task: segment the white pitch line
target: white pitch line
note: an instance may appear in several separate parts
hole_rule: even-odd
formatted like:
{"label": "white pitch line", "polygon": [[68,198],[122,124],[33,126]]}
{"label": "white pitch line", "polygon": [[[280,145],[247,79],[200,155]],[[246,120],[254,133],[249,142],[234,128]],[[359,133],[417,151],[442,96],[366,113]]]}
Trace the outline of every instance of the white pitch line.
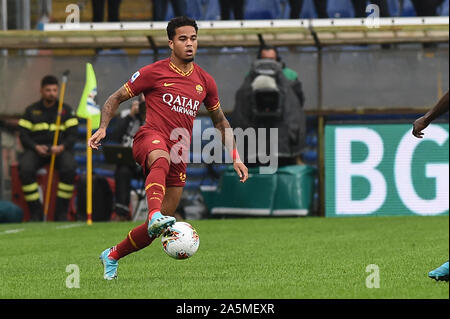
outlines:
{"label": "white pitch line", "polygon": [[82,226],[85,224],[79,223],[75,224],[71,224],[67,225],[57,226],[56,229],[66,229],[76,227]]}
{"label": "white pitch line", "polygon": [[11,230],[7,230],[0,233],[1,234],[12,234],[17,233],[25,230],[23,229],[9,229]]}

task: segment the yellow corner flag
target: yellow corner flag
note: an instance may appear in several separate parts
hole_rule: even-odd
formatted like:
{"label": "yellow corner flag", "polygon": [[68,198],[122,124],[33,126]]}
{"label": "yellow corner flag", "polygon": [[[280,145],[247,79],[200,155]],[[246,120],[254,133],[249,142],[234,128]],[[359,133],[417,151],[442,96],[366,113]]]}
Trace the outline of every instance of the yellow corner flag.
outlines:
{"label": "yellow corner flag", "polygon": [[[100,114],[101,116],[100,107],[95,103],[95,98],[97,94],[97,84],[95,74],[91,63],[86,63],[86,83],[77,111],[77,116],[81,118],[85,118],[87,122],[87,132],[86,141],[90,140],[92,129],[98,129],[100,123]],[[87,224],[92,226],[92,150],[86,142],[86,155],[87,159],[86,164],[86,206]]]}
{"label": "yellow corner flag", "polygon": [[100,114],[101,114],[99,105],[96,104],[95,99],[97,92],[97,83],[93,67],[90,63],[86,63],[86,81],[84,89],[77,111],[77,116],[81,118],[91,119],[92,129],[97,129],[100,124]]}

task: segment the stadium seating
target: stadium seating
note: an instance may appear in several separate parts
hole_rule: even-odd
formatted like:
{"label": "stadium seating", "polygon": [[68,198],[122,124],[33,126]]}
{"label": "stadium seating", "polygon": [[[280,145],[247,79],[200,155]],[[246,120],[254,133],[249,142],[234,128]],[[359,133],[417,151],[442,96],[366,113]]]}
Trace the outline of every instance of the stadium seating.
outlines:
{"label": "stadium seating", "polygon": [[[290,7],[288,0],[246,0],[244,15],[245,19],[289,19]],[[200,20],[220,20],[220,9],[218,0],[196,0],[192,2],[192,8],[187,9],[192,11],[192,16]],[[337,1],[327,1],[327,11],[330,18],[354,18],[354,12],[353,6],[350,0],[341,0]],[[415,17],[416,13],[411,0],[404,0],[401,8],[398,0],[387,0],[390,16]],[[304,0],[302,9],[300,15],[300,19],[308,19],[317,18],[317,14],[313,0]],[[443,4],[438,9],[438,15],[445,16],[449,16],[449,0],[445,0]],[[205,9],[202,11],[202,6]]]}
{"label": "stadium seating", "polygon": [[398,0],[387,0],[388,7],[390,15],[393,16],[399,16],[400,14],[401,9]]}
{"label": "stadium seating", "polygon": [[279,17],[281,11],[280,6],[280,0],[247,0],[245,5],[244,16],[245,19],[276,19]]}
{"label": "stadium seating", "polygon": [[203,20],[220,20],[220,13],[219,0],[205,0],[205,12],[203,16]]}
{"label": "stadium seating", "polygon": [[310,19],[317,18],[317,13],[314,6],[313,0],[304,0],[302,10],[301,8],[300,18],[303,19]]}
{"label": "stadium seating", "polygon": [[353,18],[354,16],[354,12],[352,4],[350,0],[342,0],[338,1],[328,1],[327,6],[327,11],[330,18]]}
{"label": "stadium seating", "polygon": [[449,16],[449,0],[445,0],[442,5],[438,8],[438,14],[441,16]]}
{"label": "stadium seating", "polygon": [[[245,0],[244,19],[289,19],[290,8],[288,0]],[[219,0],[189,0],[188,2],[186,15],[198,20],[220,20],[220,11]],[[151,19],[152,14],[150,1],[142,0],[124,0],[120,9],[120,15],[121,21],[147,21]],[[350,0],[336,0],[327,2],[327,11],[330,18],[350,18],[354,17],[354,12],[352,4]],[[391,16],[413,17],[416,13],[412,4],[411,0],[404,0],[402,9],[398,0],[387,0],[389,11]],[[65,8],[67,1],[54,0],[53,3],[52,22],[64,22],[66,17]],[[317,13],[315,9],[313,0],[304,0],[300,18],[305,19],[317,18]],[[81,17],[82,21],[92,21],[92,10],[90,0],[86,6],[82,6]],[[448,16],[449,12],[449,1],[445,0],[438,10],[438,15],[444,16]],[[169,0],[167,12],[165,19],[167,21],[174,17],[172,5]]]}
{"label": "stadium seating", "polygon": [[[189,0],[187,4],[186,12],[186,16],[188,16],[196,20],[203,20],[203,4],[204,0]],[[165,19],[167,21],[175,17],[174,13],[173,8],[170,1],[168,1],[168,7]]]}
{"label": "stadium seating", "polygon": [[403,3],[403,7],[401,8],[401,12],[400,16],[405,17],[412,17],[416,16],[416,13],[413,5],[411,1],[409,0],[404,0]]}

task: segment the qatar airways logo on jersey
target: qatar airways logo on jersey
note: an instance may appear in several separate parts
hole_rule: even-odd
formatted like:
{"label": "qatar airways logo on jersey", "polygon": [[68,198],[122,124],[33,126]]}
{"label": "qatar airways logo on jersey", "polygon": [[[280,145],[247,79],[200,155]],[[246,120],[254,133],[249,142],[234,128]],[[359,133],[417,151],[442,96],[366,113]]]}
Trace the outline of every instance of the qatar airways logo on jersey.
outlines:
{"label": "qatar airways logo on jersey", "polygon": [[171,107],[171,110],[180,113],[188,115],[194,117],[196,117],[200,103],[200,101],[178,95],[174,96],[174,95],[169,93],[165,93],[162,97],[164,103]]}

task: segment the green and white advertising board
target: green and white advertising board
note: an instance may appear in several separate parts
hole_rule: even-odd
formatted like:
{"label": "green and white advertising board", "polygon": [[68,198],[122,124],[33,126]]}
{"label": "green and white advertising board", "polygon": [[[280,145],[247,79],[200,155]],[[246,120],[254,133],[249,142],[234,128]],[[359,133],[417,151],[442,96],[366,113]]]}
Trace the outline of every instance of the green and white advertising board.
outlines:
{"label": "green and white advertising board", "polygon": [[325,125],[325,202],[326,216],[370,216],[381,215],[385,216],[406,215],[448,215],[449,211],[449,124],[432,124],[424,130],[424,137],[420,139],[415,137],[411,134],[412,124],[342,124],[342,125]]}

